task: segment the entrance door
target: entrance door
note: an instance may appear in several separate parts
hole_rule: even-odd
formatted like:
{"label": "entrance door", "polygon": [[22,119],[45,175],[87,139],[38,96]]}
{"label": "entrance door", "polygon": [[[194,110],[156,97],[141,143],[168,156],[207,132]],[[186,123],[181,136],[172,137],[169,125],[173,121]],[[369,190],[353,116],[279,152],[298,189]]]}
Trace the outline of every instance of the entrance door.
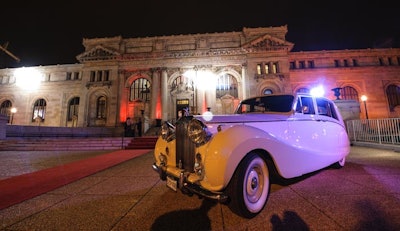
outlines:
{"label": "entrance door", "polygon": [[177,99],[176,104],[176,118],[178,119],[182,116],[184,115],[184,109],[187,110],[189,109],[189,99]]}

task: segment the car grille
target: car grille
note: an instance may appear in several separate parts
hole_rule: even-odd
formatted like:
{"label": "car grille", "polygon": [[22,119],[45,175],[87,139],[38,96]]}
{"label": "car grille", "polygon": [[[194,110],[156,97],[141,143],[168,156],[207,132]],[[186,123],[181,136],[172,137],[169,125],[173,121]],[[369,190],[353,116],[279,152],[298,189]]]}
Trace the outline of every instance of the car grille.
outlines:
{"label": "car grille", "polygon": [[176,122],[176,128],[175,126],[176,136],[176,167],[181,166],[179,167],[185,170],[185,171],[192,172],[194,171],[195,153],[195,145],[189,138],[187,134],[187,128],[189,121],[194,117],[190,116],[185,116],[187,117],[183,117]]}

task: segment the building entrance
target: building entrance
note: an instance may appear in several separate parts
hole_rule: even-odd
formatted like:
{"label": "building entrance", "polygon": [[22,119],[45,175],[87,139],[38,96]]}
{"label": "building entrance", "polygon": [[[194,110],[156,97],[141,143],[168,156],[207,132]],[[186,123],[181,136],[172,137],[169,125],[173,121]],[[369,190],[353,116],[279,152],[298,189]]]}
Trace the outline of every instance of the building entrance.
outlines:
{"label": "building entrance", "polygon": [[176,104],[176,118],[178,119],[183,116],[184,116],[185,112],[185,110],[189,110],[189,99],[177,99]]}

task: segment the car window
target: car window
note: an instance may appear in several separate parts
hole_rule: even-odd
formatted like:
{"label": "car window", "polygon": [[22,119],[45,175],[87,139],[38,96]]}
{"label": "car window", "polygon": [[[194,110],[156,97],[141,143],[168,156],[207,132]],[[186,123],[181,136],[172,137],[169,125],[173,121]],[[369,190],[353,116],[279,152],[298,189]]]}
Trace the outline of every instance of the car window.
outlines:
{"label": "car window", "polygon": [[296,112],[302,113],[305,114],[315,114],[315,112],[312,97],[304,96],[302,96],[298,98],[298,100],[296,108]]}
{"label": "car window", "polygon": [[329,102],[323,99],[318,98],[316,101],[317,103],[318,114],[321,115],[328,116],[330,117]]}
{"label": "car window", "polygon": [[236,113],[261,113],[276,112],[285,113],[291,111],[293,106],[293,101],[294,97],[291,95],[271,95],[267,96],[257,97],[242,101],[237,110],[236,109]]}
{"label": "car window", "polygon": [[316,100],[317,104],[318,114],[324,116],[331,117],[337,119],[338,119],[338,117],[335,110],[333,103],[328,101],[328,100],[321,98],[317,98]]}

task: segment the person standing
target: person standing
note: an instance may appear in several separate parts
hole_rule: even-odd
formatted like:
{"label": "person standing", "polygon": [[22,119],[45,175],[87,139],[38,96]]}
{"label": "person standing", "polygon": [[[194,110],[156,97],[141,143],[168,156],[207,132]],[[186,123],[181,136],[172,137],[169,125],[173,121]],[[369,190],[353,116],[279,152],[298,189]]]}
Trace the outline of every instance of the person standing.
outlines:
{"label": "person standing", "polygon": [[141,137],[142,135],[142,123],[141,118],[139,118],[136,125],[138,132],[138,136]]}
{"label": "person standing", "polygon": [[131,137],[133,136],[132,127],[132,121],[130,117],[127,117],[127,118],[124,124],[124,133],[125,137]]}

